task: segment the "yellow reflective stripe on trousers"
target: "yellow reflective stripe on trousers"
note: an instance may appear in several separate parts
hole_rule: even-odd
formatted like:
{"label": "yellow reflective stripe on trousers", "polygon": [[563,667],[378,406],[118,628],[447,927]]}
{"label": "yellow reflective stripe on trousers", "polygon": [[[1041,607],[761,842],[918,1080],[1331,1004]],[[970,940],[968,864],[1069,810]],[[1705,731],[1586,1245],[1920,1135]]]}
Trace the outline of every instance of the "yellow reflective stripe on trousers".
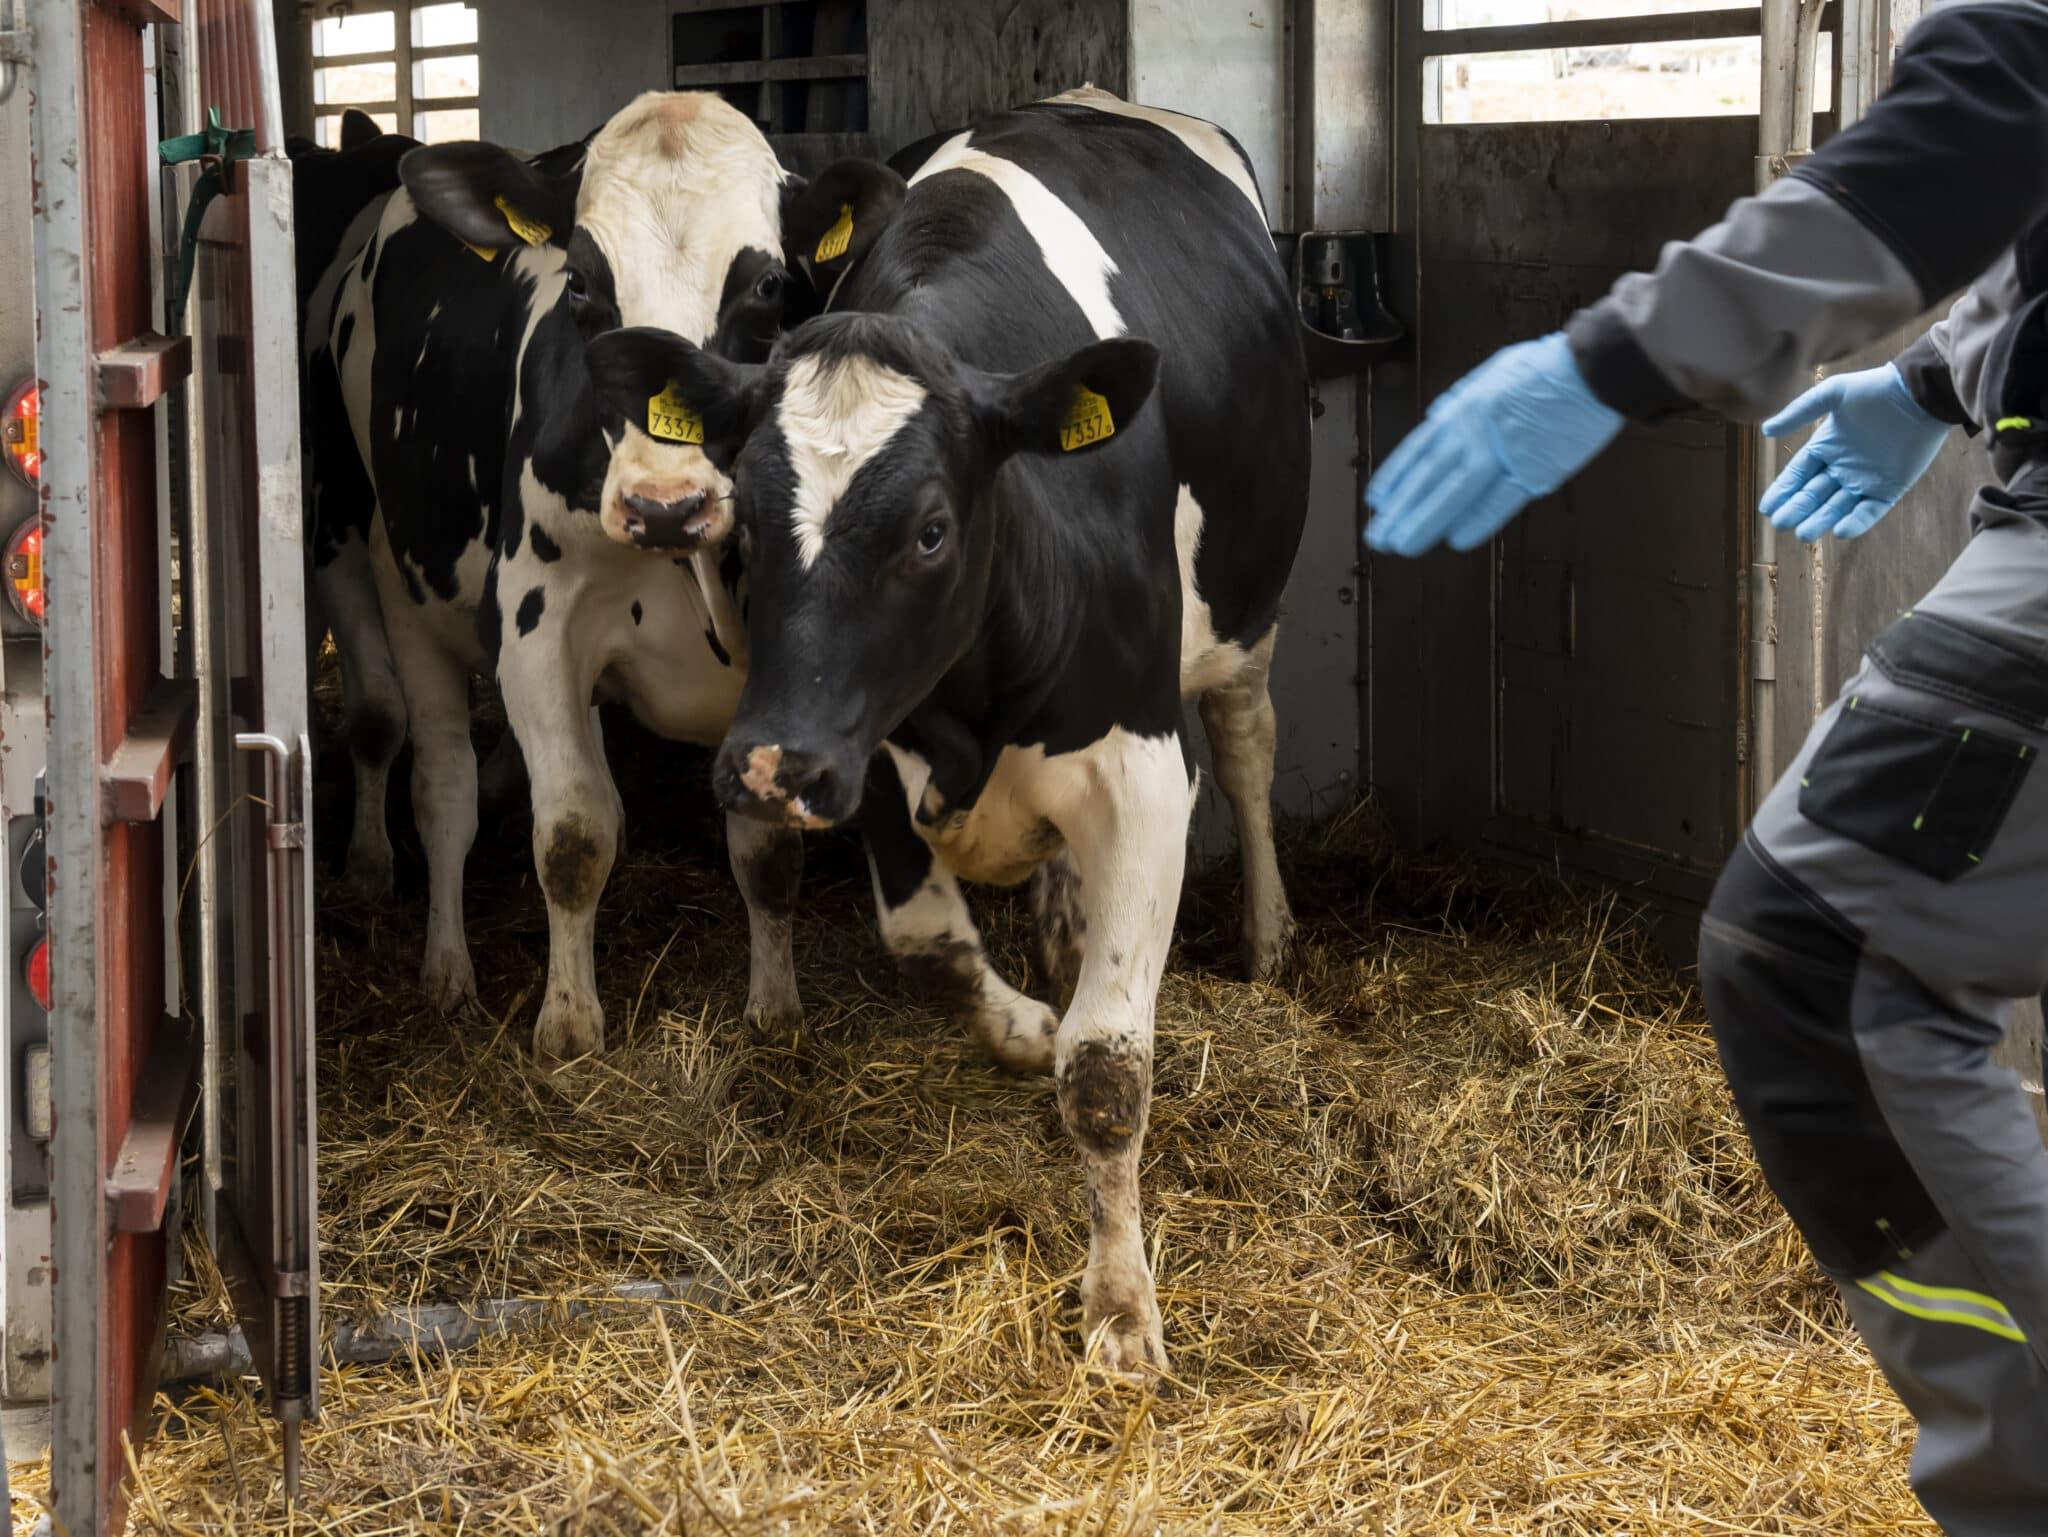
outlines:
{"label": "yellow reflective stripe on trousers", "polygon": [[2009,1340],[2024,1343],[2025,1336],[2004,1306],[1988,1295],[1956,1288],[1931,1287],[1908,1281],[1889,1272],[1879,1272],[1875,1276],[1858,1279],[1856,1286],[1893,1308],[1915,1318],[1976,1328]]}

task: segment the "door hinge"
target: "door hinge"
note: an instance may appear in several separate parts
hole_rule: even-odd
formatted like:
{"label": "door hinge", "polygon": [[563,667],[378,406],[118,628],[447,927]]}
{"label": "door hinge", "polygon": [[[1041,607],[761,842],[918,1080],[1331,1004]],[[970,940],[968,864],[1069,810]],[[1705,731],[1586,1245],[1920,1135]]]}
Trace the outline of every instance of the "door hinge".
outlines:
{"label": "door hinge", "polygon": [[1778,565],[1757,563],[1750,567],[1750,678],[1755,681],[1775,682],[1778,633]]}

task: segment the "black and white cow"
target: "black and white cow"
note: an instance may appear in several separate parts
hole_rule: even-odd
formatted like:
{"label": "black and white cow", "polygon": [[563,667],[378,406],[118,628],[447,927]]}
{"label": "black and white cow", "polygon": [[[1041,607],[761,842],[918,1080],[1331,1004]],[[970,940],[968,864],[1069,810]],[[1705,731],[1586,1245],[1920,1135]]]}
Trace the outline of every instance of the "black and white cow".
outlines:
{"label": "black and white cow", "polygon": [[[344,570],[352,558],[372,576],[388,650],[360,635],[341,645],[344,674],[388,728],[374,743],[387,766],[408,729],[414,746],[413,801],[430,873],[422,984],[442,1007],[473,1001],[476,985],[463,927],[462,873],[477,824],[477,770],[470,737],[469,674],[494,667],[531,784],[534,854],[550,920],[549,979],[532,1039],[539,1055],[579,1055],[603,1044],[593,956],[595,909],[618,845],[622,813],[598,734],[593,696],[618,697],[660,735],[715,744],[738,703],[745,647],[724,538],[732,525],[728,483],[681,421],[601,405],[582,360],[587,338],[621,324],[659,324],[735,357],[764,357],[782,319],[781,204],[793,188],[755,125],[714,95],[649,92],[623,109],[584,143],[532,160],[477,142],[425,146],[401,162],[404,190],[391,198],[337,287],[327,331],[332,379],[375,505],[360,552],[345,546],[327,569],[337,586],[361,581]],[[783,1025],[798,1014],[788,926],[801,852],[796,836],[735,816],[729,842],[753,929],[748,1018]],[[358,750],[358,816],[350,864],[388,868],[381,777]]]}
{"label": "black and white cow", "polygon": [[[734,478],[750,594],[751,671],[713,778],[726,807],[789,828],[857,822],[867,838],[885,941],[913,978],[938,986],[988,1050],[1011,1068],[1054,1072],[1063,1118],[1083,1160],[1092,1228],[1083,1308],[1111,1367],[1164,1366],[1161,1326],[1140,1223],[1138,1168],[1150,1097],[1153,1014],[1180,890],[1192,795],[1182,698],[1196,695],[1244,852],[1246,946],[1255,972],[1278,961],[1291,928],[1269,816],[1275,722],[1266,684],[1282,592],[1305,519],[1310,401],[1296,313],[1245,157],[1215,126],[1085,89],[993,119],[942,143],[904,183],[884,166],[837,166],[819,181],[846,189],[836,227],[786,219],[791,249],[844,250],[832,311],[786,334],[766,366],[740,366],[656,331],[625,330],[590,347],[599,388],[624,405],[674,384],[718,444],[737,447]],[[1074,994],[1063,1019],[992,975],[956,880],[1016,883],[1037,872],[1041,910],[1080,952]]]}

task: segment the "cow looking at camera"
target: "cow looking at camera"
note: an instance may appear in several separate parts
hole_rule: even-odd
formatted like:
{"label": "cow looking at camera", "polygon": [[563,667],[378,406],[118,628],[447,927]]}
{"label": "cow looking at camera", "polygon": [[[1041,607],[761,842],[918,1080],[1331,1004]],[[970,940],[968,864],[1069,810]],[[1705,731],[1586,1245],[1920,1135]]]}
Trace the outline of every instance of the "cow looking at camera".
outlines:
{"label": "cow looking at camera", "polygon": [[[1112,1368],[1164,1368],[1162,1329],[1140,1225],[1138,1169],[1149,1104],[1154,1009],[1179,895],[1192,797],[1182,698],[1197,696],[1245,859],[1245,949],[1257,973],[1278,963],[1291,929],[1269,818],[1275,723],[1266,685],[1281,595],[1304,522],[1309,462],[1309,391],[1294,305],[1245,159],[1213,126],[1085,90],[995,118],[940,144],[905,182],[887,167],[850,161],[827,171],[785,233],[838,286],[829,313],[784,336],[766,365],[741,365],[654,330],[626,330],[591,344],[592,376],[622,412],[673,394],[701,419],[714,452],[736,451],[737,531],[748,574],[751,669],[713,778],[726,807],[781,829],[858,824],[869,849],[884,938],[910,977],[935,991],[998,1061],[1055,1075],[1063,1119],[1082,1156],[1092,1231],[1083,1310]],[[1075,984],[1063,1018],[992,975],[957,885],[1033,880],[1048,968]]]}

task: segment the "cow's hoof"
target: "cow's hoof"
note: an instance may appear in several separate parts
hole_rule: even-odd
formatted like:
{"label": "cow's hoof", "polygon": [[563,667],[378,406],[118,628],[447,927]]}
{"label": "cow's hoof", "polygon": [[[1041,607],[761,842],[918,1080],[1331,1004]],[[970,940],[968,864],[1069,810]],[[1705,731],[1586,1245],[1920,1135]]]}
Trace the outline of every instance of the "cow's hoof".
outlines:
{"label": "cow's hoof", "polygon": [[421,975],[421,986],[432,1006],[445,1014],[473,1006],[477,1003],[477,991],[471,960],[465,948],[442,950],[429,945],[424,958]]}
{"label": "cow's hoof", "polygon": [[1282,912],[1278,922],[1267,927],[1264,933],[1247,932],[1243,946],[1243,962],[1248,979],[1255,982],[1268,981],[1283,971],[1293,956],[1296,936],[1296,924],[1290,913]]}
{"label": "cow's hoof", "polygon": [[601,1006],[593,999],[581,1002],[561,997],[550,997],[544,1004],[534,1029],[532,1045],[534,1057],[540,1061],[565,1061],[602,1051],[604,1042],[604,1018]]}
{"label": "cow's hoof", "polygon": [[1018,993],[1004,1005],[979,1005],[969,1023],[969,1031],[996,1063],[1014,1073],[1046,1075],[1052,1074],[1059,1015],[1045,1004]]}
{"label": "cow's hoof", "polygon": [[347,861],[343,884],[351,896],[367,904],[382,904],[390,899],[394,890],[394,868],[391,854],[387,851],[380,856],[351,853]]}
{"label": "cow's hoof", "polygon": [[1088,1364],[1098,1369],[1138,1380],[1149,1379],[1155,1381],[1165,1378],[1169,1370],[1160,1321],[1155,1305],[1136,1320],[1128,1314],[1118,1314],[1105,1325],[1099,1320],[1089,1319],[1087,1330]]}
{"label": "cow's hoof", "polygon": [[803,1015],[800,1003],[793,993],[787,997],[749,998],[743,1018],[748,1031],[757,1042],[788,1042],[802,1033]]}

